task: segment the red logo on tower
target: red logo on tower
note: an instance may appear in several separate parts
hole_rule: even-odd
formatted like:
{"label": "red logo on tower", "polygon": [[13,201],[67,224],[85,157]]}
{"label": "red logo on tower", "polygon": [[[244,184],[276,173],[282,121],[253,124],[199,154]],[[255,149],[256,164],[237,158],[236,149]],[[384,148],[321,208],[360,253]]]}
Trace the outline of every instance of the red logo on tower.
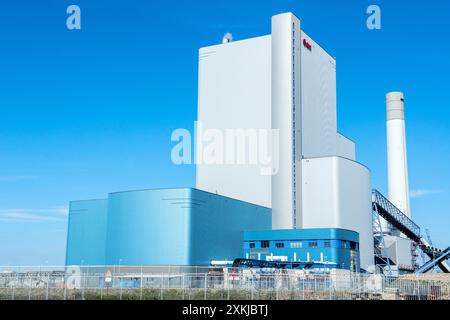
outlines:
{"label": "red logo on tower", "polygon": [[312,45],[305,39],[303,39],[303,44],[307,49],[311,51],[312,49]]}

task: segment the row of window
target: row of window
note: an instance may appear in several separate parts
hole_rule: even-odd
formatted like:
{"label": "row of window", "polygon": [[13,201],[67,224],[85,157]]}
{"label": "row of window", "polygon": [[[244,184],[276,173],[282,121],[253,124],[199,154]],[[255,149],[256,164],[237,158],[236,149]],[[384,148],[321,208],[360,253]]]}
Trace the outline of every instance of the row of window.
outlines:
{"label": "row of window", "polygon": [[261,240],[263,241],[248,242],[248,249],[256,249],[259,242],[259,248],[263,249],[274,248],[282,249],[283,248],[299,249],[302,248],[317,248],[321,247],[328,248],[339,248],[355,250],[359,250],[358,243],[350,241],[337,240],[315,241],[275,241]]}

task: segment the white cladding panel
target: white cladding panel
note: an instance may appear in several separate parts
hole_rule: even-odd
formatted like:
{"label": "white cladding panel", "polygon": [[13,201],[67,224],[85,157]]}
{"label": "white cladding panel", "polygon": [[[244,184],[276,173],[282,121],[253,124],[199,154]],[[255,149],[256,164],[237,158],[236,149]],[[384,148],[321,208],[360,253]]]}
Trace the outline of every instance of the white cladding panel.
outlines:
{"label": "white cladding panel", "polygon": [[337,126],[336,103],[336,61],[311,38],[302,31],[302,43],[305,39],[311,46],[311,51],[302,44],[301,55],[301,90],[302,112],[302,141],[303,157],[310,158],[337,155]]}
{"label": "white cladding panel", "polygon": [[404,238],[398,237],[396,243],[397,241],[397,258],[396,256],[397,261],[397,265],[400,265],[413,267],[412,264],[412,241]]}
{"label": "white cladding panel", "polygon": [[[271,129],[271,36],[256,38],[208,47],[200,49],[199,64],[199,83],[198,120],[203,126],[203,131],[210,129]],[[206,164],[197,164],[196,188],[271,208],[271,176],[261,175],[261,167],[257,165],[236,165]]]}
{"label": "white cladding panel", "polygon": [[400,237],[387,235],[385,237],[385,241],[389,258],[398,266],[405,266],[412,267],[412,244],[411,240]]}
{"label": "white cladding panel", "polygon": [[366,269],[374,263],[371,199],[371,174],[367,168],[356,162],[341,157],[326,157],[322,158],[308,159],[303,160],[303,228],[342,228],[358,232],[360,237],[360,247],[361,267]]}
{"label": "white cladding panel", "polygon": [[356,159],[355,143],[338,132],[336,136],[336,154],[334,155],[341,157],[349,159],[355,161]]}

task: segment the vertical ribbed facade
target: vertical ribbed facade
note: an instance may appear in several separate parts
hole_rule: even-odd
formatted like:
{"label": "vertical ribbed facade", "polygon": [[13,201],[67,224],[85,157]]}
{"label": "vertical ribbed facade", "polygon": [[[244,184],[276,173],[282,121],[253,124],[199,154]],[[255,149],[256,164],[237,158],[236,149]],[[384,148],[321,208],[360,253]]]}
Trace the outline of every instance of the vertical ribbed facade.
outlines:
{"label": "vertical ribbed facade", "polygon": [[300,29],[300,20],[290,13],[286,13],[272,17],[272,129],[279,131],[279,170],[272,178],[272,229],[293,229],[301,227],[301,152],[301,144],[300,71],[300,44],[301,40]]}

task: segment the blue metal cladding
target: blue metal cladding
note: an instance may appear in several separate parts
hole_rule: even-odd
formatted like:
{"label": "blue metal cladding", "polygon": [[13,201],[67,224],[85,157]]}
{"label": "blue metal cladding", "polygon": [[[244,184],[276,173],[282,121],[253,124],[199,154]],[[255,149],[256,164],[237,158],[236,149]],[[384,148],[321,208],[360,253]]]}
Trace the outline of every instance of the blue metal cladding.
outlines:
{"label": "blue metal cladding", "polygon": [[107,200],[89,200],[87,201],[75,201],[70,203],[69,212],[68,232],[66,250],[66,265],[105,265],[105,249],[107,210]]}
{"label": "blue metal cladding", "polygon": [[191,189],[191,197],[193,204],[192,208],[190,238],[191,242],[190,255],[190,264],[197,265],[210,265],[211,259],[231,261],[242,256],[242,245],[244,238],[244,229],[262,229],[271,228],[272,221],[271,214],[271,209],[194,189]]}
{"label": "blue metal cladding", "polygon": [[108,226],[106,250],[106,264],[111,265],[184,265],[189,264],[191,209],[193,205],[190,198],[190,191],[186,189],[179,189],[175,190],[148,190],[114,193],[109,195]]}
{"label": "blue metal cladding", "polygon": [[354,271],[359,271],[359,237],[358,233],[353,231],[340,229],[298,229],[294,230],[278,230],[246,231],[244,234],[244,256],[249,259],[264,260],[271,256],[278,257],[286,257],[288,261],[314,261],[319,262],[324,261],[335,263],[337,268],[350,269],[353,265]]}
{"label": "blue metal cladding", "polygon": [[271,228],[271,209],[194,189],[160,189],[112,193],[107,200],[72,202],[70,214],[66,264],[74,265],[209,265],[212,260],[233,260],[242,256],[243,233],[245,229],[264,229]]}
{"label": "blue metal cladding", "polygon": [[115,193],[109,197],[106,263],[110,265],[118,264],[127,265],[209,265],[212,259],[223,260],[231,260],[240,257],[244,228],[265,228],[270,227],[271,221],[270,209],[205,192],[193,189],[164,189],[162,190],[149,190]]}

